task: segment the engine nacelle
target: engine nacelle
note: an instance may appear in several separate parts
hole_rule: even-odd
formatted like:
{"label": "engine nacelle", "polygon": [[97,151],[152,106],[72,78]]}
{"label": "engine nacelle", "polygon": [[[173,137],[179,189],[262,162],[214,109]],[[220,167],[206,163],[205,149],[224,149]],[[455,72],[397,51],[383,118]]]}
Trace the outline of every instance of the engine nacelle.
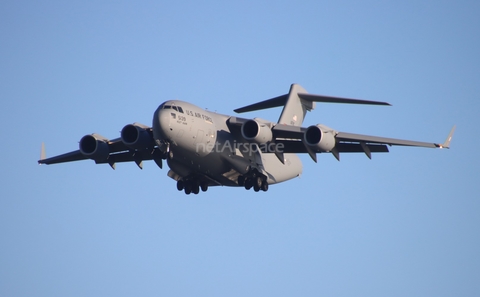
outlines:
{"label": "engine nacelle", "polygon": [[264,144],[272,140],[273,138],[272,132],[270,127],[266,124],[257,122],[256,120],[249,120],[242,125],[241,130],[242,135],[246,140],[260,144]]}
{"label": "engine nacelle", "polygon": [[304,138],[303,140],[306,145],[312,148],[317,151],[329,152],[334,148],[336,143],[335,136],[335,132],[334,130],[323,125],[313,125],[307,128],[306,132],[304,134]]}
{"label": "engine nacelle", "polygon": [[79,143],[79,149],[82,154],[87,157],[91,159],[99,161],[108,159],[109,153],[108,140],[96,134],[88,135],[82,137]]}
{"label": "engine nacelle", "polygon": [[121,138],[123,143],[128,147],[132,149],[144,150],[149,149],[153,149],[154,145],[153,138],[147,130],[148,127],[135,123],[133,124],[129,124],[124,127],[121,132]]}

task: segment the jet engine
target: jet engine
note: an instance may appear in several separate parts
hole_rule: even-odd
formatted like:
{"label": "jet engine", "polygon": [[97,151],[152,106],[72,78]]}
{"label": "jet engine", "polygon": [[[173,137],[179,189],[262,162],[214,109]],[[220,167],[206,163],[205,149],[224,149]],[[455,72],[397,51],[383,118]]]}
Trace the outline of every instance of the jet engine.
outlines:
{"label": "jet engine", "polygon": [[335,137],[335,132],[334,130],[323,125],[319,124],[320,125],[313,125],[307,128],[306,132],[304,134],[304,138],[303,140],[306,145],[318,151],[328,152],[332,150],[335,146],[336,142]]}
{"label": "jet engine", "polygon": [[128,147],[132,149],[136,149],[140,150],[151,149],[154,147],[153,137],[152,136],[147,129],[148,127],[144,126],[140,124],[135,123],[133,124],[129,124],[124,127],[121,132],[121,138],[123,143]]}
{"label": "jet engine", "polygon": [[242,125],[241,130],[242,135],[246,140],[260,144],[265,144],[273,139],[271,128],[267,124],[261,123],[255,120],[248,120]]}
{"label": "jet engine", "polygon": [[99,161],[101,160],[105,160],[108,158],[109,154],[108,140],[97,134],[93,134],[91,135],[87,135],[82,138],[79,143],[79,149],[82,154],[91,159]]}

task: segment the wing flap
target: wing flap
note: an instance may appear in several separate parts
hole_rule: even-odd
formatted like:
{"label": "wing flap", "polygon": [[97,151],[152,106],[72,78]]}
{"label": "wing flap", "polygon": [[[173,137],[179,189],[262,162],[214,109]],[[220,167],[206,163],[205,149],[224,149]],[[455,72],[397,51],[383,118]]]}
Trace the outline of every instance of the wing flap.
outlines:
{"label": "wing flap", "polygon": [[[282,139],[283,140],[276,140],[276,144],[283,144],[284,153],[308,153],[306,147],[302,141]],[[335,148],[338,150],[338,153],[364,153],[365,151],[360,143],[338,143]],[[366,144],[366,146],[370,151],[372,153],[385,153],[389,152],[388,147],[383,144]],[[316,153],[321,153],[320,151]]]}
{"label": "wing flap", "polygon": [[112,154],[106,160],[96,161],[96,164],[106,164],[126,162],[130,162],[134,161],[138,163],[142,161],[152,160],[157,159],[163,159],[166,157],[156,148],[153,152],[145,151],[128,151]]}

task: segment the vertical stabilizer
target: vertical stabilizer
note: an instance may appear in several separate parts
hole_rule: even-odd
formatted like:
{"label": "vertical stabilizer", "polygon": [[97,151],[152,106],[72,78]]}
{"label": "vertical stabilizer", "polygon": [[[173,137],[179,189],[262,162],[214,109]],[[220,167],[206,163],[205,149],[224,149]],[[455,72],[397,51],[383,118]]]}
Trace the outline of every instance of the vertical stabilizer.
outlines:
{"label": "vertical stabilizer", "polygon": [[301,126],[305,117],[307,111],[309,111],[315,108],[315,102],[308,100],[304,100],[299,97],[298,93],[306,94],[307,92],[304,88],[297,84],[292,84],[286,101],[278,122],[278,123],[288,125],[297,126]]}

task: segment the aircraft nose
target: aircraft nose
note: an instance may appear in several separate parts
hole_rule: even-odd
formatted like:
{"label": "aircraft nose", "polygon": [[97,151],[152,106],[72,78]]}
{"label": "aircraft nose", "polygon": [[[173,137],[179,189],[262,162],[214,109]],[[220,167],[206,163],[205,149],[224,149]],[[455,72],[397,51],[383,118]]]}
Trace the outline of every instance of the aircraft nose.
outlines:
{"label": "aircraft nose", "polygon": [[168,110],[163,110],[163,106],[161,105],[155,112],[153,118],[152,124],[153,132],[155,140],[166,140],[170,139],[170,131],[171,133],[170,125],[170,120]]}

